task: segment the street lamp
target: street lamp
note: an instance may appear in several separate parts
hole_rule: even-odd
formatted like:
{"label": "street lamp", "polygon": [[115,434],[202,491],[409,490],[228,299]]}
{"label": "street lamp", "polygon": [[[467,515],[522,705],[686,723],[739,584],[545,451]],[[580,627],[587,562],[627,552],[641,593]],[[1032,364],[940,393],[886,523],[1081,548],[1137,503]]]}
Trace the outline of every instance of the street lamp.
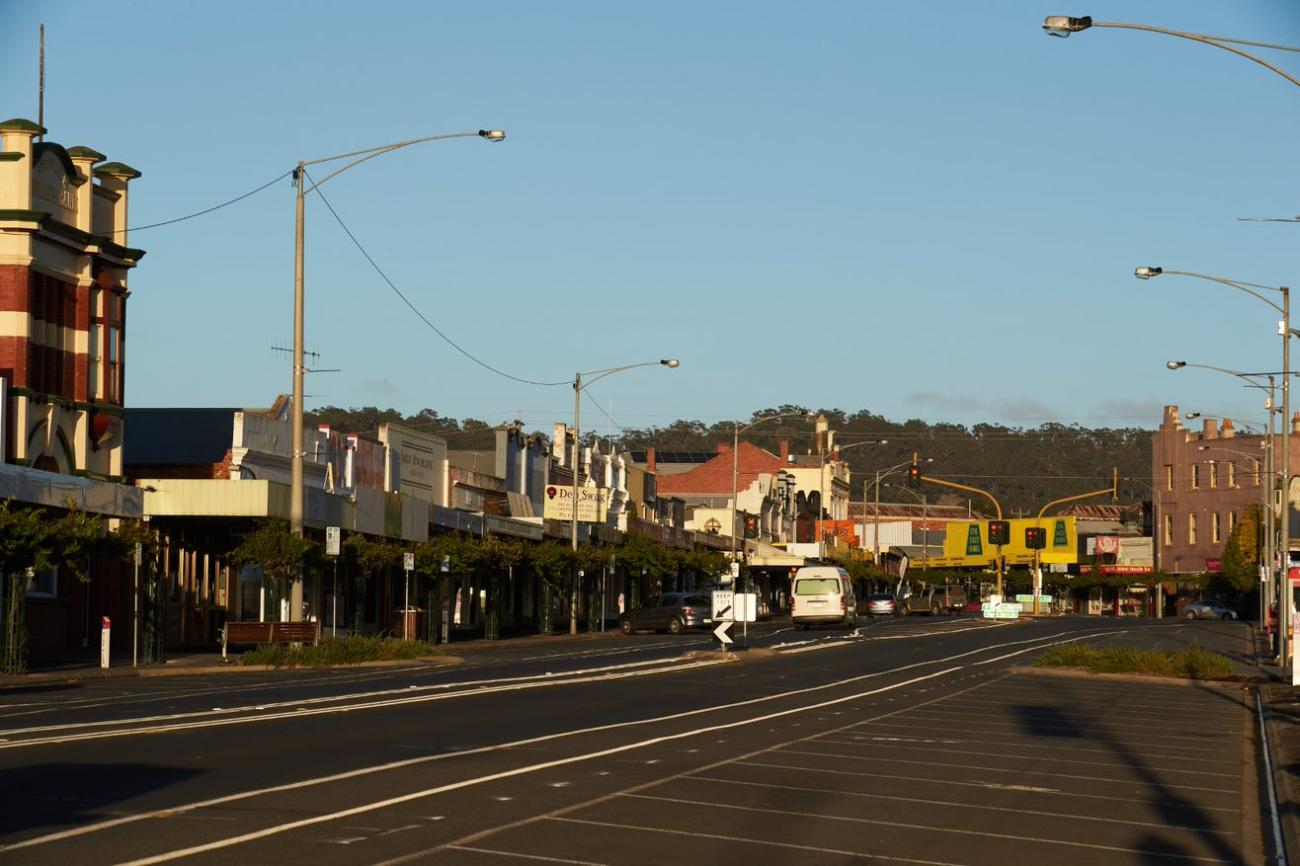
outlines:
{"label": "street lamp", "polygon": [[732,475],[730,559],[732,563],[737,563],[737,522],[738,500],[738,454],[739,434],[747,431],[762,423],[785,418],[800,418],[811,419],[815,417],[815,413],[810,410],[806,412],[791,412],[764,416],[743,427],[739,426],[740,421],[733,421]]}
{"label": "street lamp", "polygon": [[[820,513],[825,503],[826,474],[825,469],[826,450],[819,446],[819,499],[817,520],[814,524],[818,526],[818,543],[819,559],[825,559],[825,535]],[[853,448],[872,445],[887,445],[889,440],[883,439],[867,440],[843,446],[837,446],[835,452],[841,452]],[[829,511],[832,520],[834,518],[833,508]]]}
{"label": "street lamp", "polygon": [[1243,45],[1283,51],[1300,51],[1295,47],[1180,31],[1156,26],[1117,22],[1094,21],[1091,17],[1047,16],[1042,26],[1047,35],[1066,39],[1070,34],[1096,27],[1144,31],[1186,39],[1219,48],[1250,60],[1276,73],[1299,87],[1300,80],[1283,70],[1255,55],[1233,45]]}
{"label": "street lamp", "polygon": [[[1170,360],[1165,365],[1171,370],[1186,368],[1197,368],[1211,370],[1243,380],[1247,386],[1266,391],[1265,407],[1268,413],[1267,439],[1261,441],[1261,447],[1265,448],[1266,467],[1264,472],[1268,482],[1264,487],[1265,551],[1270,584],[1269,594],[1278,594],[1280,610],[1281,586],[1288,580],[1285,576],[1279,581],[1274,575],[1274,564],[1276,560],[1276,529],[1274,525],[1273,492],[1277,483],[1274,424],[1274,418],[1278,411],[1275,405],[1275,373],[1249,373],[1221,367]],[[1264,600],[1265,592],[1261,590],[1261,623],[1265,622],[1267,606]],[[1285,632],[1283,632],[1278,643],[1282,658],[1285,658]],[[1289,419],[1284,418],[1284,437],[1289,426]],[[1202,413],[1187,413],[1187,417],[1198,416]],[[1207,450],[1211,446],[1199,446],[1198,450]],[[1267,387],[1258,381],[1267,378]]]}
{"label": "street lamp", "polygon": [[[670,369],[678,367],[681,363],[676,359],[663,359],[656,361],[649,361],[598,370],[576,373],[573,384],[574,394],[573,446],[572,455],[572,508],[570,525],[571,547],[574,557],[571,593],[570,634],[574,636],[577,632],[579,589],[579,580],[576,554],[578,550],[578,505],[580,446],[580,401],[582,392],[597,381],[617,373],[641,367],[660,365]],[[590,377],[584,384],[584,376]]]}
{"label": "street lamp", "polygon": [[929,534],[928,525],[928,497],[902,485],[892,484],[885,484],[896,490],[904,491],[920,500],[922,507],[923,558],[923,568],[929,570],[929,547],[928,538]]}
{"label": "street lamp", "polygon": [[[1279,589],[1286,584],[1286,604],[1279,602],[1279,630],[1284,635],[1290,619],[1289,586],[1290,548],[1289,527],[1290,501],[1289,442],[1291,419],[1289,394],[1291,377],[1289,346],[1291,337],[1289,288],[1285,286],[1275,287],[1190,272],[1167,270],[1160,268],[1138,268],[1134,274],[1143,280],[1163,274],[1185,276],[1217,283],[1246,293],[1268,305],[1282,315],[1276,332],[1282,339],[1282,412],[1283,418],[1281,438],[1282,462],[1281,470],[1282,490],[1282,509],[1279,544],[1282,554],[1282,565]],[[1280,305],[1260,292],[1273,292],[1281,295]],[[1300,681],[1300,667],[1293,667],[1292,675],[1293,685]],[[1271,397],[1269,407],[1270,426],[1273,417]],[[1188,366],[1185,362],[1175,366],[1166,365],[1173,369]]]}
{"label": "street lamp", "polygon": [[[872,483],[875,489],[875,500],[873,516],[873,567],[880,569],[879,559],[880,554],[879,533],[880,485],[882,480],[906,467],[911,466],[914,462],[933,463],[933,458],[926,458],[920,461],[912,460],[904,461],[890,467],[875,470],[875,479]],[[868,486],[864,478],[863,495],[863,505],[865,510],[866,497]]]}
{"label": "street lamp", "polygon": [[[429,136],[297,163],[293,173],[295,188],[294,307],[294,332],[292,386],[291,481],[289,519],[291,534],[301,537],[303,533],[303,460],[305,455],[303,438],[304,390],[304,311],[305,307],[304,272],[305,196],[338,175],[370,159],[416,144],[439,140],[477,137],[492,142],[502,141],[507,136],[503,130],[482,130]],[[351,161],[307,187],[306,167],[345,159]],[[303,618],[303,593],[301,573],[293,581],[290,596],[290,620],[299,621]]]}

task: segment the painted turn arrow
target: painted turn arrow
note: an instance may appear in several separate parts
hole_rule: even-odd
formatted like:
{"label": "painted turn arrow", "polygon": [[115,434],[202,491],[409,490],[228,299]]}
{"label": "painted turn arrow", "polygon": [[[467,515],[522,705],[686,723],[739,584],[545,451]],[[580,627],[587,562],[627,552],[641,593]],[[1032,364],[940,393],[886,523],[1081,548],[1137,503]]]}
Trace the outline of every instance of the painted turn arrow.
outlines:
{"label": "painted turn arrow", "polygon": [[732,620],[727,620],[719,623],[713,632],[714,637],[718,639],[724,647],[735,643],[728,633],[733,624]]}

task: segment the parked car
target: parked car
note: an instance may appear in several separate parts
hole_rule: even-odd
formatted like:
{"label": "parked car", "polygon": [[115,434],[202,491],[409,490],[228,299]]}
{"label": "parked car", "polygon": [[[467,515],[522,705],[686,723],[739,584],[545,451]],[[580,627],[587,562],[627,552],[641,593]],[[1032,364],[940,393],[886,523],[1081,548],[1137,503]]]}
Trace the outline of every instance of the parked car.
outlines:
{"label": "parked car", "polygon": [[968,600],[965,588],[959,585],[940,585],[906,589],[903,600],[904,615],[915,613],[928,613],[932,615],[960,612]]}
{"label": "parked car", "polygon": [[807,629],[814,624],[838,624],[846,628],[855,627],[857,617],[857,604],[850,577],[844,569],[837,566],[809,566],[798,569],[792,581],[791,598],[791,618],[794,625]]}
{"label": "parked car", "polygon": [[869,616],[882,616],[886,615],[897,616],[900,612],[900,608],[895,597],[892,593],[871,594],[865,599],[866,611]]}
{"label": "parked car", "polygon": [[1183,616],[1188,619],[1202,619],[1235,620],[1237,616],[1236,612],[1228,608],[1216,600],[1203,600],[1190,603],[1183,607]]}
{"label": "parked car", "polygon": [[666,631],[673,634],[678,634],[690,628],[701,628],[711,625],[712,602],[709,595],[696,592],[670,592],[649,599],[642,605],[624,612],[617,623],[624,634],[630,635],[639,630]]}

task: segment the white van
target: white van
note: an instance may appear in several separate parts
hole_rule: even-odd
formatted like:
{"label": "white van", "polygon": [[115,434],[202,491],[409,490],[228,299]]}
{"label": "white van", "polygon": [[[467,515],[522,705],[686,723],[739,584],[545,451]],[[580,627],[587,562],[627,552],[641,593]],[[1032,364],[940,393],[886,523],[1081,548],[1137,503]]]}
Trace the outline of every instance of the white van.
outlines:
{"label": "white van", "polygon": [[844,569],[836,566],[811,566],[798,569],[792,581],[791,594],[791,614],[793,624],[807,629],[813,624],[836,623],[846,628],[856,627],[857,607],[850,577]]}

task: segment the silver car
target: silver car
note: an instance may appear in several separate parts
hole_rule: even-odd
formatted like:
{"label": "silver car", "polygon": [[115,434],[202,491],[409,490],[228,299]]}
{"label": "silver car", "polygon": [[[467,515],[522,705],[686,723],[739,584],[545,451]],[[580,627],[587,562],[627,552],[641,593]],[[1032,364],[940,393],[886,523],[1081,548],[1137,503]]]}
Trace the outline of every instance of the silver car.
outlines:
{"label": "silver car", "polygon": [[1212,600],[1203,600],[1187,604],[1183,609],[1183,617],[1190,619],[1234,620],[1238,617],[1236,613],[1219,602]]}
{"label": "silver car", "polygon": [[667,631],[673,634],[678,634],[689,628],[701,628],[711,625],[711,598],[708,594],[683,592],[669,592],[646,601],[643,605],[625,612],[619,619],[619,627],[624,634],[630,635],[639,630]]}

